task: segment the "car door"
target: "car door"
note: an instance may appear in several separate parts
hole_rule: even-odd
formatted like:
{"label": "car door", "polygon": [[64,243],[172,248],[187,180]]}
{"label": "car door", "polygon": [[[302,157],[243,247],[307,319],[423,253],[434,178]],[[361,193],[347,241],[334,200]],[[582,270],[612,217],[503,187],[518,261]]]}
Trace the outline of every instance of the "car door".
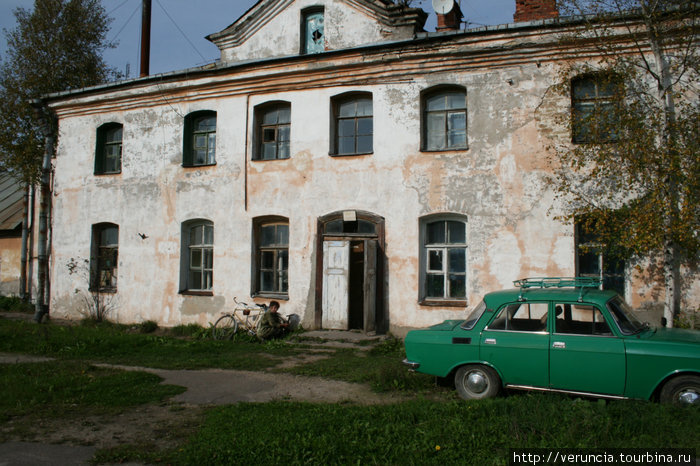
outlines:
{"label": "car door", "polygon": [[556,389],[614,395],[623,395],[625,386],[626,362],[624,341],[612,333],[610,325],[599,308],[593,305],[580,303],[556,303],[552,327],[552,334],[550,350],[550,387]]}
{"label": "car door", "polygon": [[516,302],[507,304],[501,307],[487,327],[482,331],[480,345],[480,358],[489,363],[499,371],[504,384],[548,388],[549,352],[549,334],[547,330],[547,319],[549,303],[545,302]]}

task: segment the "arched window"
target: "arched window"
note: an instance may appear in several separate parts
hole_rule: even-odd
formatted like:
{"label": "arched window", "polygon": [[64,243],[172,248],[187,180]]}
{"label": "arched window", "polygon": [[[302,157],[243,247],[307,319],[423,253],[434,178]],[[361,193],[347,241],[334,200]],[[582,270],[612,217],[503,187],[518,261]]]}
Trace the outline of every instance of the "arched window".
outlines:
{"label": "arched window", "polygon": [[185,117],[184,132],[183,159],[183,167],[214,165],[216,162],[215,156],[216,146],[216,112],[212,111],[200,111],[191,113]]}
{"label": "arched window", "polygon": [[290,158],[291,103],[285,102],[272,102],[260,105],[255,108],[255,141],[254,160],[266,160],[285,159]]}
{"label": "arched window", "polygon": [[467,113],[466,88],[459,86],[442,86],[425,91],[421,96],[422,118],[422,149],[428,151],[439,151],[463,149],[467,149]]}
{"label": "arched window", "polygon": [[213,222],[206,220],[193,220],[183,223],[182,228],[181,278],[181,290],[187,292],[207,292],[212,290],[213,284],[213,263],[214,231]]}
{"label": "arched window", "polygon": [[467,235],[467,218],[463,216],[454,214],[432,215],[421,220],[421,289],[420,299],[424,302],[434,301],[461,304],[466,301],[467,291],[467,250],[468,246]]}
{"label": "arched window", "polygon": [[289,242],[289,224],[288,219],[281,217],[264,217],[253,220],[253,233],[255,257],[255,266],[253,272],[253,293],[260,296],[277,297],[286,298],[288,294]]}
{"label": "arched window", "polygon": [[333,97],[331,101],[333,119],[331,140],[332,142],[331,155],[348,155],[367,154],[373,152],[373,109],[372,94],[364,92],[349,93]]}
{"label": "arched window", "polygon": [[97,129],[96,145],[94,174],[98,175],[111,174],[117,174],[121,172],[122,149],[123,125],[121,124],[112,122],[104,124]]}

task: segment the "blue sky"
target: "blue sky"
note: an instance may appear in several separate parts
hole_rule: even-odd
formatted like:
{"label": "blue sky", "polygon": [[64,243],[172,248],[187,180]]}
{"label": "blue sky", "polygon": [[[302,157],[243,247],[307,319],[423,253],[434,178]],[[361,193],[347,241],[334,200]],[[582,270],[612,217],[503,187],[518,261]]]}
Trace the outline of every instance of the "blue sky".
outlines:
{"label": "blue sky", "polygon": [[[231,24],[254,4],[257,0],[152,0],[152,42],[150,72],[154,74],[183,69],[211,62],[219,57],[218,49],[203,37],[209,34],[219,31]],[[105,51],[105,58],[109,64],[124,72],[129,64],[131,77],[138,77],[139,59],[139,43],[141,19],[141,0],[102,0],[103,7],[113,19],[108,39],[118,42],[117,48]],[[515,7],[515,0],[461,0],[461,7],[466,20],[474,26],[511,23]],[[32,9],[34,0],[0,0],[0,30],[11,30],[16,26],[12,12],[17,7]],[[426,29],[434,30],[436,19],[429,0],[416,0],[413,4],[430,13]],[[0,37],[0,58],[4,58],[7,46],[4,33]]]}

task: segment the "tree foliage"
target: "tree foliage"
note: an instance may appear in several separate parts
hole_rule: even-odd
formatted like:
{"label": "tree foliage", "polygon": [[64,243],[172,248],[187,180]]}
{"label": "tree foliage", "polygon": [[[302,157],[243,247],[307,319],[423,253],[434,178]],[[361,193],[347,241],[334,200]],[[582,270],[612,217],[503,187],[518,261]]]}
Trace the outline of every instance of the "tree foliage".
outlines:
{"label": "tree foliage", "polygon": [[591,78],[610,91],[605,104],[593,111],[564,116],[566,122],[575,133],[576,126],[585,128],[586,138],[558,145],[551,160],[556,173],[552,181],[565,205],[565,219],[580,219],[583,229],[594,230],[607,254],[622,258],[663,256],[663,274],[667,293],[665,315],[669,319],[678,312],[680,283],[679,269],[681,264],[697,263],[700,240],[700,158],[698,154],[700,111],[699,97],[698,2],[694,0],[563,0],[560,7],[562,14],[574,15],[578,21],[576,31],[562,39],[562,46],[576,51],[575,57],[562,73],[558,90],[571,98],[574,108],[576,78],[582,76]]}
{"label": "tree foliage", "polygon": [[9,49],[0,66],[0,104],[3,110],[0,114],[0,168],[11,172],[24,181],[35,181],[39,175],[43,150],[43,141],[39,123],[31,104],[33,100],[47,94],[99,84],[118,77],[117,72],[107,66],[101,55],[104,48],[112,46],[105,41],[110,22],[99,0],[35,0],[33,11],[20,8],[13,11],[17,22],[16,28],[5,33]]}

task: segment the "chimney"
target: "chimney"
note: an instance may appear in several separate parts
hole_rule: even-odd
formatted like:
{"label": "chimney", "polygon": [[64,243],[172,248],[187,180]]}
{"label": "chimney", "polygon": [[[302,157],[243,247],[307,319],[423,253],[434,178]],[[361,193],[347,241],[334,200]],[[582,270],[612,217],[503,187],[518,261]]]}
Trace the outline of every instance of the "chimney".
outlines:
{"label": "chimney", "polygon": [[144,77],[149,75],[150,53],[151,13],[151,0],[143,0],[142,7],[142,17],[141,40],[141,54],[140,73],[140,77]]}
{"label": "chimney", "polygon": [[454,1],[451,10],[444,14],[438,13],[436,11],[437,17],[437,23],[436,30],[437,32],[453,30],[459,30],[461,25],[461,21],[463,17],[462,11],[457,3]]}
{"label": "chimney", "polygon": [[522,22],[555,18],[559,16],[558,10],[556,6],[556,0],[515,0],[516,6],[514,17],[514,22]]}

